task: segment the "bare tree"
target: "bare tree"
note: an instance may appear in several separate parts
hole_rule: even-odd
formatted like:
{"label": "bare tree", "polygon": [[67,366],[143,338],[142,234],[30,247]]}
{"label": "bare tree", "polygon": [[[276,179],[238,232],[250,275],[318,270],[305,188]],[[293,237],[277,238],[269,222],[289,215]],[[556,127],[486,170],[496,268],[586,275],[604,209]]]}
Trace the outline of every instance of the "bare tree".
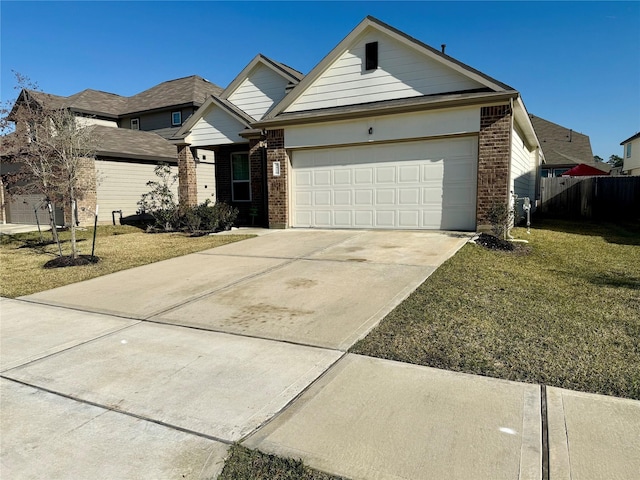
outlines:
{"label": "bare tree", "polygon": [[92,127],[79,122],[75,114],[64,105],[63,97],[55,97],[41,92],[26,77],[16,74],[17,83],[20,93],[16,101],[5,104],[0,112],[0,127],[2,134],[3,163],[13,163],[15,167],[12,172],[5,175],[5,182],[10,185],[9,194],[38,193],[53,202],[61,202],[69,214],[69,225],[71,233],[71,255],[74,259],[78,257],[76,242],[76,227],[75,214],[77,201],[82,199],[90,185],[82,171],[93,164],[98,140]]}

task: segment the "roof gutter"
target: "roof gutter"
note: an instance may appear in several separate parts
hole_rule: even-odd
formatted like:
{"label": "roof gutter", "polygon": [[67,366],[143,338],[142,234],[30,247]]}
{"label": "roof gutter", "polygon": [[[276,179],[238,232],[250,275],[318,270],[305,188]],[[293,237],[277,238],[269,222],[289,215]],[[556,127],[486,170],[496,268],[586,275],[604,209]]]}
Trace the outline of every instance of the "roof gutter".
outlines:
{"label": "roof gutter", "polygon": [[387,115],[465,106],[490,104],[509,101],[518,98],[518,91],[506,92],[486,93],[456,98],[446,98],[434,99],[430,97],[423,97],[404,99],[402,100],[414,100],[409,103],[400,104],[394,103],[388,103],[377,105],[363,105],[358,108],[344,107],[349,109],[344,111],[339,107],[335,107],[321,111],[307,111],[288,114],[280,114],[275,118],[251,123],[252,128],[265,128],[315,123],[360,118],[366,115]]}

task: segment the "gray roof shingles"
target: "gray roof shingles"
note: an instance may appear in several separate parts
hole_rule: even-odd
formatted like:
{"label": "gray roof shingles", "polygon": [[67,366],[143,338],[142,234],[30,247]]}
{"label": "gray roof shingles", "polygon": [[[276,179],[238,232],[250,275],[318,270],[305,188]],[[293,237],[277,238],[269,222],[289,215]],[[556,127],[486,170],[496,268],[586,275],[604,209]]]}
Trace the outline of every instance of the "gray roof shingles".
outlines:
{"label": "gray roof shingles", "polygon": [[594,165],[594,160],[589,137],[585,135],[541,118],[531,114],[529,116],[544,153],[545,163],[548,165],[577,165],[582,163],[590,165]]}
{"label": "gray roof shingles", "polygon": [[128,158],[157,161],[177,161],[177,152],[175,146],[160,136],[155,133],[136,130],[133,130],[97,125],[91,127],[96,135],[97,139],[98,147],[96,152],[98,156],[105,157]]}

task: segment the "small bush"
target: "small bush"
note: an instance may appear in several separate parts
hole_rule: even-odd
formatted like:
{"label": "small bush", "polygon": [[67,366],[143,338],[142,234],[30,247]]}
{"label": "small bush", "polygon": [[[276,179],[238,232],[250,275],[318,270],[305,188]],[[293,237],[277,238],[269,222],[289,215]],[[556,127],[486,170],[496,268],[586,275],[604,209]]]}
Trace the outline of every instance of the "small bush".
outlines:
{"label": "small bush", "polygon": [[180,221],[181,228],[191,232],[196,232],[200,231],[213,232],[229,230],[236,220],[239,212],[237,208],[233,207],[221,202],[211,205],[209,198],[205,202],[195,207],[182,209]]}
{"label": "small bush", "polygon": [[144,194],[138,204],[140,206],[139,215],[150,214],[153,218],[155,223],[155,227],[167,231],[175,230],[178,223],[179,217],[177,205],[172,189],[178,179],[177,175],[173,174],[169,165],[165,163],[160,163],[155,167],[154,172],[158,180],[147,182],[147,186],[152,189],[148,192]]}
{"label": "small bush", "polygon": [[487,214],[487,220],[491,225],[491,229],[495,236],[504,240],[507,238],[509,229],[513,227],[516,217],[515,210],[504,203],[493,203],[490,208]]}

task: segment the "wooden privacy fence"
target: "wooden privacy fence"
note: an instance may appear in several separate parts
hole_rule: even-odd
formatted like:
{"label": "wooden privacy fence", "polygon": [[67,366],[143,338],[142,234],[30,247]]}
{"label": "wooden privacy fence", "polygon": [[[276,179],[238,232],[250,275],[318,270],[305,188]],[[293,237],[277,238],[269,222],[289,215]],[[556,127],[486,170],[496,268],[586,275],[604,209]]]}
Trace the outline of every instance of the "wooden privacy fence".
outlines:
{"label": "wooden privacy fence", "polygon": [[640,176],[628,177],[553,177],[541,179],[541,202],[537,212],[542,215],[574,219],[585,218],[604,220],[611,219],[632,221],[640,219]]}

